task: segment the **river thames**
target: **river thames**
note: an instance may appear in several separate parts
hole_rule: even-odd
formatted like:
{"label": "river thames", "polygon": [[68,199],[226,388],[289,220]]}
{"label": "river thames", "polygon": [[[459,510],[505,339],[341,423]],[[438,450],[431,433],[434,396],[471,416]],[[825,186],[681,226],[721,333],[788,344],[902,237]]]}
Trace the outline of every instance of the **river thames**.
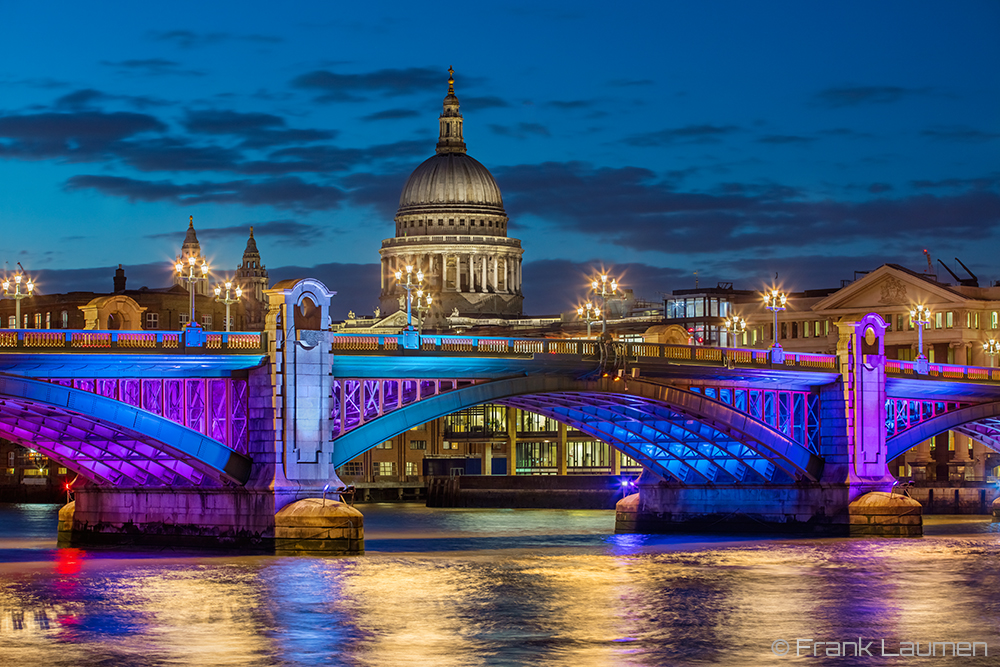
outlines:
{"label": "river thames", "polygon": [[[1000,646],[1000,537],[987,517],[927,517],[923,539],[751,539],[613,534],[614,514],[609,511],[431,509],[417,505],[359,505],[366,518],[366,555],[337,558],[247,556],[173,552],[85,551],[55,548],[57,505],[0,505],[0,665],[435,665],[633,665],[928,664],[997,664]],[[961,657],[962,643],[975,644],[976,658]],[[904,657],[908,644],[916,654],[935,650],[937,657]]]}

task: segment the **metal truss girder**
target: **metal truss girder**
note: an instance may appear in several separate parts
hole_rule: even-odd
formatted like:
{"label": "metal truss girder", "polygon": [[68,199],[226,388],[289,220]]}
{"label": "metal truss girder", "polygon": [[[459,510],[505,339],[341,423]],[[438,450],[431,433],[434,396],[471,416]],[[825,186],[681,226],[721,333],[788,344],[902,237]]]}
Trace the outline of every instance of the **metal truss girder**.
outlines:
{"label": "metal truss girder", "polygon": [[[683,444],[714,466],[725,475],[737,480],[741,479],[744,473],[739,467],[748,465],[724,448],[715,440],[710,439],[701,433],[701,429],[708,429],[711,433],[723,435],[716,430],[695,420],[686,420],[680,415],[672,413],[675,421],[657,420],[652,411],[631,406],[628,412],[627,423],[641,424],[643,429],[650,429],[652,437],[639,431],[640,437],[656,442],[657,436]],[[620,416],[613,408],[589,404],[576,396],[568,395],[558,395],[539,400],[534,397],[521,397],[503,402],[515,405],[558,419],[563,415],[563,420],[572,425],[584,420],[570,411],[577,411],[611,420],[613,424],[619,425],[621,420],[615,419]],[[718,463],[712,455],[707,455],[697,450],[693,443],[710,445],[720,453],[723,458],[736,460],[738,472],[734,472]],[[693,422],[696,432],[686,425],[676,423],[677,419]],[[772,480],[763,476],[753,467],[746,467],[766,482]],[[718,479],[714,473],[706,476],[710,479]],[[559,406],[553,408],[547,407],[546,402]]]}
{"label": "metal truss girder", "polygon": [[1000,416],[1000,401],[984,403],[969,406],[948,412],[905,429],[886,441],[888,461],[901,455],[914,446],[940,433],[978,422],[988,424],[994,419]]}
{"label": "metal truss girder", "polygon": [[697,394],[671,386],[636,380],[614,382],[610,379],[584,380],[553,374],[520,376],[483,382],[452,391],[412,404],[371,421],[362,428],[354,429],[336,438],[331,461],[334,466],[340,466],[378,444],[398,435],[412,427],[480,403],[503,402],[516,397],[573,393],[597,397],[621,397],[631,405],[639,403],[659,405],[709,425],[752,448],[791,478],[817,481],[822,473],[823,461],[818,455],[767,425],[754,419],[732,407]]}
{"label": "metal truss girder", "polygon": [[[642,414],[648,414],[657,416],[675,423],[679,420],[692,422],[693,427],[699,429],[708,429],[713,435],[726,436],[725,441],[737,443],[755,452],[756,457],[763,458],[770,458],[753,447],[750,443],[742,442],[729,435],[717,425],[697,419],[692,419],[684,415],[659,405],[648,403],[643,405]],[[757,467],[751,466],[755,473],[766,481],[772,481],[774,465],[765,466],[766,473],[762,471]],[[608,397],[601,396],[608,401],[629,402],[633,407],[637,400],[632,397],[616,395]],[[793,470],[779,464],[777,466],[791,479],[796,478]],[[712,440],[718,443],[719,438],[713,436]],[[783,434],[776,432],[778,436],[784,438]],[[772,428],[760,422],[766,428]]]}
{"label": "metal truss girder", "polygon": [[[0,410],[0,423],[5,424],[12,428],[20,428],[34,434],[36,442],[60,442],[73,446],[87,457],[95,460],[112,461],[119,460],[124,462],[125,467],[119,471],[139,484],[146,484],[146,475],[151,475],[165,485],[177,475],[151,457],[140,452],[137,447],[145,447],[149,450],[159,453],[160,457],[167,458],[166,454],[137,440],[108,440],[92,433],[85,429],[77,429],[63,424],[52,417],[30,419],[24,412],[12,422],[4,415],[4,405]],[[194,475],[185,475],[190,483],[199,484],[202,478],[198,473]],[[149,466],[142,466],[137,463],[143,460],[149,460]],[[53,425],[64,425],[66,430],[57,429]],[[27,429],[25,425],[31,425],[33,429]],[[81,431],[76,434],[70,431]],[[40,441],[39,437],[46,439]]]}
{"label": "metal truss girder", "polygon": [[[40,412],[46,421],[66,423],[70,428],[86,431],[77,441],[93,441],[95,434],[108,433],[107,441],[119,442],[125,440],[143,441],[161,451],[165,456],[179,461],[191,468],[190,480],[194,483],[208,475],[213,478],[222,477],[239,484],[248,482],[252,462],[250,458],[232,450],[224,444],[184,426],[117,400],[62,385],[12,376],[0,376],[0,411],[13,409],[15,417],[18,413]],[[175,468],[172,474],[180,474],[179,469]]]}

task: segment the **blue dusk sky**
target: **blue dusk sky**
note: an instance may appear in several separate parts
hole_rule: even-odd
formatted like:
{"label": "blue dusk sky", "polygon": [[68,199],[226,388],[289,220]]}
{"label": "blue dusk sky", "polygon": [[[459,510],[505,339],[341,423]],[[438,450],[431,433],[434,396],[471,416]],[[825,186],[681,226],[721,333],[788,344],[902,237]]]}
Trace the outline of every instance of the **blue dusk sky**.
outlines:
{"label": "blue dusk sky", "polygon": [[768,285],[776,273],[786,289],[821,288],[891,261],[924,271],[923,248],[952,265],[958,256],[985,282],[999,279],[1000,161],[1000,6],[998,2],[471,2],[91,2],[1,1],[0,12],[0,259],[9,271],[20,261],[45,293],[79,290],[111,291],[113,267],[124,264],[131,288],[165,286],[192,214],[203,249],[220,275],[238,264],[251,224],[272,280],[315,275],[337,292],[333,314],[370,313],[377,303],[379,242],[394,234],[393,217],[405,179],[434,149],[448,66],[454,66],[469,153],[493,171],[503,194],[512,236],[523,241],[525,313],[554,313],[577,305],[592,267],[608,267],[641,297],[657,300],[667,291],[728,281],[748,290]]}

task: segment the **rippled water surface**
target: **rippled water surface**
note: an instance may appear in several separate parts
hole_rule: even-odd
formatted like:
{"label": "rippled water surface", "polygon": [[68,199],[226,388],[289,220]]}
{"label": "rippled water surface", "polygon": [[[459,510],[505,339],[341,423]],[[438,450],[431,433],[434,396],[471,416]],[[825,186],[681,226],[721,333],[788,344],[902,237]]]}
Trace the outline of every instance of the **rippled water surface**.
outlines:
{"label": "rippled water surface", "polygon": [[[56,506],[0,505],[0,665],[608,665],[953,664],[1000,664],[1000,537],[985,517],[926,517],[926,538],[905,540],[797,540],[613,535],[613,511],[427,509],[416,505],[365,505],[367,555],[341,558],[290,558],[192,554],[164,550],[142,553],[56,549]],[[959,642],[987,642],[990,657],[909,658],[882,657],[881,639],[889,652],[898,652],[902,642]],[[857,641],[860,636],[873,657],[826,657],[827,644],[794,658],[796,638],[835,642]],[[780,640],[790,641],[790,656],[776,656],[784,647]]]}

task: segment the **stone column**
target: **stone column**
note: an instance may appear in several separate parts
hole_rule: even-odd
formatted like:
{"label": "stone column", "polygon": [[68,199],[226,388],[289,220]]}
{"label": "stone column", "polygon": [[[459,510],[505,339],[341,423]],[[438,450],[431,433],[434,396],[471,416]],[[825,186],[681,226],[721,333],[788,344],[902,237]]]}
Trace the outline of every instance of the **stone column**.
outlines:
{"label": "stone column", "polygon": [[482,257],[482,280],[481,287],[483,292],[489,292],[488,286],[489,287],[487,272],[488,257],[484,254]]}
{"label": "stone column", "polygon": [[559,425],[557,446],[556,450],[557,456],[557,475],[564,476],[567,474],[567,435],[568,429],[566,424],[560,422]]}
{"label": "stone column", "polygon": [[454,256],[456,261],[455,262],[455,287],[457,293],[463,293],[461,281],[462,275],[462,255],[456,253]]}
{"label": "stone column", "polygon": [[933,463],[933,459],[930,454],[930,446],[931,440],[925,440],[911,450],[913,459],[910,463],[912,475],[916,481],[922,481],[928,479],[927,468],[929,464]]}
{"label": "stone column", "polygon": [[977,481],[985,481],[987,475],[986,468],[986,458],[990,451],[982,443],[972,439],[973,479]]}
{"label": "stone column", "polygon": [[470,292],[474,293],[476,292],[475,273],[476,275],[475,266],[475,253],[468,254],[467,263],[467,269],[469,281]]}
{"label": "stone column", "polygon": [[496,254],[492,255],[492,279],[493,287],[495,292],[499,292],[498,273],[498,258]]}
{"label": "stone column", "polygon": [[[952,432],[951,435],[954,441],[954,450],[950,467],[954,467],[955,476],[966,480],[970,475],[972,467],[972,461],[969,456],[969,438],[963,434]],[[957,471],[960,466],[962,468],[962,472]]]}
{"label": "stone column", "polygon": [[507,417],[506,422],[507,450],[507,474],[510,476],[516,475],[516,433],[517,435],[516,409],[512,407],[506,407],[506,413]]}
{"label": "stone column", "polygon": [[493,446],[491,442],[487,442],[483,444],[483,449],[481,461],[481,475],[492,475],[492,450]]}

